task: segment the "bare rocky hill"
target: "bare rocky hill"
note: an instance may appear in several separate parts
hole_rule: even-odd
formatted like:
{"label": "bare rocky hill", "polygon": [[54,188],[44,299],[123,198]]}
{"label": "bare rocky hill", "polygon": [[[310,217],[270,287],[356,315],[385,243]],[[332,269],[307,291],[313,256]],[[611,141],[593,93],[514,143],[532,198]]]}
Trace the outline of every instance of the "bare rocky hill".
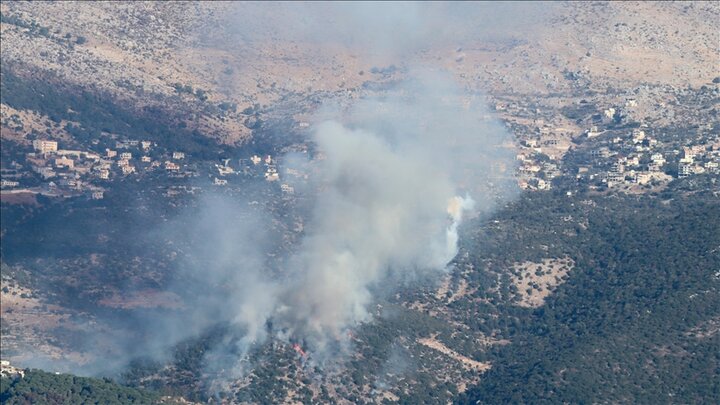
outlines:
{"label": "bare rocky hill", "polygon": [[[718,33],[714,23],[720,14],[720,7],[714,2],[687,3],[645,2],[578,3],[554,4],[542,18],[523,24],[490,27],[501,35],[457,36],[457,47],[443,40],[398,58],[370,56],[364,50],[331,41],[315,41],[309,36],[296,38],[282,31],[282,25],[294,20],[292,14],[259,10],[250,5],[226,3],[98,2],[60,2],[52,3],[4,2],[2,6],[2,62],[21,65],[16,70],[53,71],[61,80],[82,85],[98,86],[130,104],[178,103],[195,110],[226,103],[238,105],[234,112],[202,114],[197,125],[224,143],[236,143],[250,136],[241,111],[254,105],[270,105],[291,94],[336,93],[351,96],[362,93],[364,82],[380,80],[383,75],[369,73],[375,64],[385,62],[401,67],[418,63],[450,69],[473,90],[499,94],[546,94],[570,92],[579,80],[601,93],[608,88],[631,89],[641,85],[700,86],[718,76]],[[256,34],[249,38],[242,32],[243,15],[251,12],[259,21]],[[192,92],[177,91],[178,86],[191,86]]]}

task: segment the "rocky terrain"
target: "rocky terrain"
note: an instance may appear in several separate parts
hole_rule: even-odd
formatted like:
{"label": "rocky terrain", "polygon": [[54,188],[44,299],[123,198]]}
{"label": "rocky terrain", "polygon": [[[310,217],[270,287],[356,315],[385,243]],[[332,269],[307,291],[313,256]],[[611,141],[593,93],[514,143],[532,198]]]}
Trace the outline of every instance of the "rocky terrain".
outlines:
{"label": "rocky terrain", "polygon": [[[241,142],[249,136],[249,129],[240,124],[246,117],[240,112],[256,104],[267,106],[291,94],[336,93],[361,93],[363,83],[378,78],[369,71],[383,61],[401,67],[420,62],[450,69],[473,90],[493,96],[564,94],[549,101],[556,107],[577,102],[567,96],[581,83],[586,92],[605,93],[608,88],[636,97],[644,106],[662,103],[663,93],[657,86],[687,87],[708,84],[716,75],[716,65],[709,63],[718,53],[717,29],[712,22],[720,16],[720,10],[714,2],[680,3],[619,2],[582,4],[571,3],[551,6],[543,18],[505,27],[494,25],[495,35],[486,35],[479,41],[459,36],[456,44],[438,43],[397,60],[368,57],[366,51],[330,42],[309,42],[304,38],[293,40],[282,34],[260,33],[249,38],[233,34],[233,29],[243,23],[244,8],[227,3],[88,3],[62,2],[45,4],[6,2],[3,6],[2,36],[11,46],[3,46],[2,55],[5,64],[22,64],[27,72],[36,69],[53,72],[59,79],[85,86],[97,86],[134,105],[174,102],[195,110],[206,110],[208,104],[232,103],[238,107],[231,113],[205,112],[194,123],[227,144]],[[247,6],[255,17],[263,19],[265,28],[287,21],[288,16]],[[192,86],[194,93],[177,93],[175,85]],[[604,94],[602,102],[610,105],[612,96]]]}

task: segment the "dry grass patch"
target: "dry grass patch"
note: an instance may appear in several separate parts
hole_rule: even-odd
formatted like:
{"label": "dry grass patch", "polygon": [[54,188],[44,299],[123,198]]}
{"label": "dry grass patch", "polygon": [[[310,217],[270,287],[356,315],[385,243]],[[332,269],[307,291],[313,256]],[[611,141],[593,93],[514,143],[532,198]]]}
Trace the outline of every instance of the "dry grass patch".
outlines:
{"label": "dry grass patch", "polygon": [[535,308],[543,305],[546,297],[559,285],[564,282],[567,275],[574,266],[574,261],[568,257],[558,258],[543,259],[540,263],[532,262],[515,263],[512,268],[512,281],[517,290],[516,295],[519,299],[517,305],[525,307]]}
{"label": "dry grass patch", "polygon": [[435,350],[461,363],[463,367],[481,372],[489,370],[491,366],[490,363],[476,361],[460,354],[449,348],[439,341],[434,336],[429,338],[424,338],[418,339],[418,343]]}

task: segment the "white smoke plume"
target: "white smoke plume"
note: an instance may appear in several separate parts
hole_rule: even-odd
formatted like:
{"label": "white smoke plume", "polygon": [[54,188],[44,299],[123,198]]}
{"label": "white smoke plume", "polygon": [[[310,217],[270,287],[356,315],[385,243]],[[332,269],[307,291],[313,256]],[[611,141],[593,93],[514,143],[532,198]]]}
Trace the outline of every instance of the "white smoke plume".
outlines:
{"label": "white smoke plume", "polygon": [[[312,159],[289,156],[285,163],[309,175],[306,185],[294,184],[289,176],[282,180],[293,184],[312,204],[304,215],[304,229],[289,251],[278,248],[281,234],[274,234],[274,214],[249,203],[264,185],[237,202],[214,198],[199,201],[202,214],[183,219],[183,227],[166,232],[175,235],[193,235],[187,246],[193,246],[177,278],[182,283],[175,289],[184,299],[188,311],[181,316],[163,321],[163,337],[171,330],[177,335],[172,341],[199,334],[217,321],[234,325],[234,336],[214,349],[207,357],[209,374],[230,379],[244,375],[252,368],[248,354],[272,339],[301,344],[313,364],[322,365],[351,349],[349,334],[363,322],[372,322],[376,300],[414,282],[443,275],[457,253],[463,219],[470,215],[486,215],[515,194],[512,150],[502,147],[509,137],[503,126],[489,117],[481,102],[460,91],[446,75],[421,71],[382,97],[361,100],[349,108],[325,107],[318,115],[311,141],[319,153]],[[269,255],[281,260],[266,260]]]}
{"label": "white smoke plume", "polygon": [[[467,213],[484,214],[512,194],[512,153],[500,147],[507,135],[500,125],[488,119],[482,107],[467,100],[452,84],[449,78],[439,74],[419,73],[416,80],[409,81],[381,99],[364,100],[347,111],[327,110],[314,130],[313,140],[322,157],[306,164],[315,169],[310,188],[315,203],[301,241],[288,259],[279,277],[262,277],[255,271],[243,270],[246,265],[238,256],[237,273],[229,279],[237,284],[238,295],[229,300],[235,311],[232,321],[243,328],[246,335],[239,343],[245,353],[252,343],[261,343],[267,336],[267,325],[271,322],[276,337],[304,342],[311,353],[320,358],[343,346],[350,329],[372,320],[370,308],[376,299],[376,290],[391,291],[404,280],[434,273],[441,274],[457,253],[460,226]],[[504,164],[506,173],[497,172]]]}
{"label": "white smoke plume", "polygon": [[313,226],[297,257],[301,277],[300,285],[289,291],[288,305],[290,315],[307,333],[340,335],[346,327],[368,320],[367,306],[373,301],[369,288],[386,279],[390,271],[442,270],[456,253],[457,227],[463,207],[456,206],[452,215],[448,215],[448,202],[455,202],[454,187],[449,175],[408,150],[395,149],[379,135],[359,129],[349,129],[336,122],[325,122],[318,127],[315,139],[328,158],[321,164],[325,189],[319,195]]}

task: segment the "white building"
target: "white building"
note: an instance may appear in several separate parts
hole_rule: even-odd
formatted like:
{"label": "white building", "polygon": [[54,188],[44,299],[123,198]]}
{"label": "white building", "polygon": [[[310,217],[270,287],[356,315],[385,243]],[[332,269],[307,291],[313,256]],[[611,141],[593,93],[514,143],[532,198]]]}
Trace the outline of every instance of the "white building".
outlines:
{"label": "white building", "polygon": [[5,360],[0,360],[0,375],[5,376],[11,376],[18,375],[23,378],[25,372],[23,369],[13,366],[9,361]]}
{"label": "white building", "polygon": [[599,135],[600,133],[597,126],[590,126],[592,127],[588,130],[586,134],[587,134],[588,138],[591,138]]}
{"label": "white building", "polygon": [[607,179],[606,179],[608,187],[612,187],[623,183],[625,179],[625,175],[621,173],[615,172],[609,172],[607,175]]}
{"label": "white building", "polygon": [[294,194],[294,188],[291,186],[287,184],[282,184],[281,187],[281,191],[286,194]]}
{"label": "white building", "polygon": [[666,162],[666,161],[664,157],[661,153],[656,153],[651,156],[651,160],[654,161],[652,162],[659,166],[663,166]]}
{"label": "white building", "polygon": [[720,164],[718,162],[714,162],[710,161],[712,162],[706,162],[705,165],[705,169],[710,173],[718,173]]}
{"label": "white building", "polygon": [[49,153],[57,151],[58,145],[56,141],[40,140],[33,140],[33,148],[37,151],[41,153]]}
{"label": "white building", "polygon": [[642,143],[645,138],[645,133],[643,130],[639,130],[637,129],[633,131],[633,135],[632,140],[633,138],[633,143],[638,144],[638,143]]}
{"label": "white building", "polygon": [[56,172],[51,169],[53,168],[47,167],[42,167],[35,170],[45,179],[50,178],[56,176]]}
{"label": "white building", "polygon": [[695,159],[696,155],[696,151],[693,148],[685,147],[683,149],[684,154],[684,158],[691,162]]}
{"label": "white building", "polygon": [[182,152],[174,151],[176,152],[173,152],[172,158],[176,160],[184,159],[185,158],[185,154]]}
{"label": "white building", "polygon": [[216,165],[217,168],[220,176],[224,176],[229,174],[233,174],[235,172],[234,171],[231,167],[220,165]]}
{"label": "white building", "polygon": [[692,174],[694,173],[692,162],[683,161],[686,159],[681,159],[681,160],[678,166],[678,177],[683,178],[687,177]]}
{"label": "white building", "polygon": [[83,155],[85,155],[85,152],[78,150],[67,150],[61,149],[63,150],[57,150],[56,153],[57,155],[66,156],[74,156],[75,158],[79,158]]}
{"label": "white building", "polygon": [[60,157],[62,158],[56,158],[54,162],[56,167],[60,168],[65,167],[69,169],[75,168],[74,167],[74,161],[71,159],[64,157]]}
{"label": "white building", "polygon": [[268,181],[275,181],[279,180],[279,175],[275,169],[273,168],[269,168],[265,174],[265,179]]}
{"label": "white building", "polygon": [[0,187],[15,187],[19,185],[19,182],[15,181],[6,180],[2,179],[4,180],[0,180]]}
{"label": "white building", "polygon": [[615,108],[609,108],[603,111],[606,118],[611,119],[615,116],[616,110]]}

